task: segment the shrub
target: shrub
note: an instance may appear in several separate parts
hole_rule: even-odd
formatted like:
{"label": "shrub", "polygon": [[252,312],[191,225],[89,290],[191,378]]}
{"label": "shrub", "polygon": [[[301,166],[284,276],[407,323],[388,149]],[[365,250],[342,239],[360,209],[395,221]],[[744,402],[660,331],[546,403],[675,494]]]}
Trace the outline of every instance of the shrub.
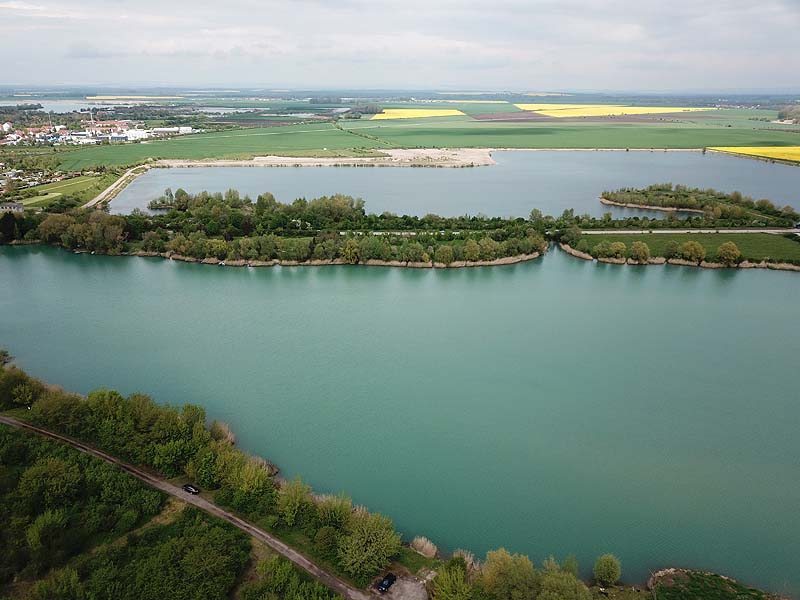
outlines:
{"label": "shrub", "polygon": [[651,255],[649,246],[645,242],[639,241],[635,241],[631,244],[630,255],[629,253],[631,259],[641,264],[645,263],[649,260]]}
{"label": "shrub", "polygon": [[454,260],[454,253],[453,248],[449,245],[444,244],[439,246],[436,250],[434,256],[435,261],[447,265],[451,264]]}
{"label": "shrub", "polygon": [[602,585],[614,585],[620,579],[621,573],[621,568],[620,561],[612,554],[604,554],[597,559],[593,569],[593,573],[596,581]]}
{"label": "shrub", "polygon": [[410,545],[414,550],[426,557],[433,558],[438,554],[438,547],[430,540],[423,536],[417,536],[412,541]]}
{"label": "shrub", "polygon": [[672,240],[666,244],[664,252],[664,257],[668,259],[678,256],[678,252],[679,246],[677,242]]}
{"label": "shrub", "polygon": [[616,258],[624,258],[627,253],[627,245],[623,242],[614,242],[609,245],[610,256]]}
{"label": "shrub", "polygon": [[728,241],[720,245],[716,253],[717,260],[727,266],[731,266],[737,263],[741,257],[741,253],[735,243]]}
{"label": "shrub", "polygon": [[690,240],[679,246],[678,251],[678,256],[685,260],[698,263],[705,259],[706,255],[706,250],[698,241]]}

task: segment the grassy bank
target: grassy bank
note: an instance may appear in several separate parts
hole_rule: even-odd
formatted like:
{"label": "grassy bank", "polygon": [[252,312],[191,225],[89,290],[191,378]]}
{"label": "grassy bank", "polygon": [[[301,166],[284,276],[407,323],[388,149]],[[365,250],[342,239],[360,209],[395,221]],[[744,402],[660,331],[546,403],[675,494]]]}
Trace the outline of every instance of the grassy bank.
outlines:
{"label": "grassy bank", "polygon": [[602,234],[582,235],[578,241],[578,245],[585,239],[590,250],[602,242],[612,243],[622,242],[629,250],[633,242],[639,241],[647,244],[653,257],[668,256],[669,247],[675,244],[679,246],[690,241],[695,241],[701,244],[706,251],[706,260],[713,261],[721,244],[725,242],[733,242],[739,249],[743,259],[753,262],[784,262],[800,264],[800,239],[796,240],[780,235],[760,233],[730,234],[723,233],[705,234],[683,234],[659,233],[657,234]]}

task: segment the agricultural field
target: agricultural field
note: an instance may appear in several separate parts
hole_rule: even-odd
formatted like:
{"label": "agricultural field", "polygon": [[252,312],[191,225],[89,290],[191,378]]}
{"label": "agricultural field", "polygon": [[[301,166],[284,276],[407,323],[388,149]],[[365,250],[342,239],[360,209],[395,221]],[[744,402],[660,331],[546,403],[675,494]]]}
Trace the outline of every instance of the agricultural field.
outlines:
{"label": "agricultural field", "polygon": [[652,256],[663,256],[669,243],[674,241],[680,245],[691,240],[699,242],[707,250],[707,260],[713,260],[721,243],[731,241],[735,243],[745,259],[755,262],[766,260],[777,262],[791,262],[800,265],[800,236],[793,239],[777,234],[755,233],[734,234],[718,233],[704,234],[655,233],[651,234],[585,234],[580,238],[587,240],[591,248],[603,241],[612,242],[624,242],[629,249],[633,241],[642,241],[648,244]]}
{"label": "agricultural field", "polygon": [[[368,134],[386,142],[389,147],[446,147],[450,148],[469,147],[513,148],[619,148],[646,149],[703,148],[707,146],[787,146],[797,144],[797,134],[779,131],[720,127],[704,123],[625,123],[603,122],[491,122],[451,118],[438,120],[405,122],[401,121],[353,121],[342,125],[345,129],[358,133]],[[733,142],[718,143],[718,140],[751,140],[745,143]]]}
{"label": "agricultural field", "polygon": [[789,161],[794,162],[800,162],[800,146],[779,146],[777,147],[710,147],[711,150],[733,154],[763,158]]}
{"label": "agricultural field", "polygon": [[380,142],[349,134],[338,129],[329,123],[317,123],[300,125],[251,129],[243,129],[187,136],[154,142],[91,147],[60,154],[60,168],[66,170],[79,170],[100,164],[118,166],[133,165],[151,159],[162,159],[252,158],[257,155],[277,154],[293,156],[310,151],[322,151],[323,155],[330,155],[332,151],[344,151],[344,155],[351,155],[354,151],[382,146]]}
{"label": "agricultural field", "polygon": [[324,122],[222,131],[142,143],[81,148],[59,153],[60,168],[64,170],[80,170],[98,165],[125,166],[141,163],[149,159],[244,159],[271,154],[291,156],[304,155],[345,156],[362,155],[365,151],[387,148],[538,148],[699,149],[707,147],[788,147],[798,145],[796,133],[767,128],[767,120],[778,114],[769,111],[721,110],[688,113],[686,118],[657,121],[624,122],[613,118],[554,118],[519,109],[511,103],[473,103],[436,101],[429,103],[396,103],[383,106],[387,112],[372,119],[342,120],[336,125]]}
{"label": "agricultural field", "polygon": [[443,117],[460,116],[465,116],[462,111],[454,109],[440,109],[418,108],[403,108],[397,109],[387,108],[381,113],[373,115],[370,120],[414,119],[419,118]]}
{"label": "agricultural field", "polygon": [[515,106],[521,110],[535,112],[542,115],[556,118],[573,117],[604,116],[645,115],[687,113],[714,110],[710,108],[643,106],[607,105],[597,104],[560,104],[538,103],[536,104],[516,104]]}

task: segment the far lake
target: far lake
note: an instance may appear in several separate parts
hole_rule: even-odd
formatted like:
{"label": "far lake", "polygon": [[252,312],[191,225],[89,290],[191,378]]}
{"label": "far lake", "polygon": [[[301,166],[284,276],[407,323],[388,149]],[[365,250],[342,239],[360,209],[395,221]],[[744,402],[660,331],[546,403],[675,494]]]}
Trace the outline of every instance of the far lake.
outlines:
{"label": "far lake", "polygon": [[704,188],[710,187],[729,192],[738,191],[756,198],[768,198],[780,206],[788,204],[800,209],[800,167],[710,153],[690,152],[526,151],[503,151],[492,154],[498,163],[493,166],[456,169],[448,168],[353,167],[210,167],[153,169],[133,182],[111,204],[112,213],[129,213],[135,208],[145,209],[148,202],[162,194],[166,188],[218,192],[234,188],[254,199],[263,192],[271,192],[282,202],[341,193],[364,198],[367,212],[423,215],[429,213],[451,216],[481,213],[494,216],[527,216],[534,207],[556,217],[568,208],[595,216],[611,211],[615,216],[630,215],[663,217],[663,213],[612,208],[603,205],[597,200],[601,192],[626,187],[639,187],[666,182]]}
{"label": "far lake", "polygon": [[[800,395],[798,391],[800,274],[761,270],[721,271],[676,267],[625,267],[584,262],[554,249],[541,260],[505,267],[442,270],[353,267],[226,268],[153,259],[80,255],[43,247],[0,247],[0,340],[32,374],[82,393],[101,386],[151,393],[160,402],[202,404],[210,417],[230,422],[243,448],[273,460],[289,478],[299,473],[321,492],[344,490],[358,502],[392,517],[406,538],[428,535],[446,552],[462,546],[479,554],[498,546],[529,554],[535,562],[575,552],[587,577],[595,556],[612,551],[622,559],[624,580],[643,583],[652,569],[678,565],[714,570],[778,592],[800,596]],[[469,177],[491,171],[359,169],[359,176]],[[675,154],[616,156],[620,159],[728,164],[726,159]],[[302,175],[339,177],[337,169],[303,169]],[[773,171],[773,165],[741,161],[740,168]],[[265,177],[273,171],[249,169],[251,176]],[[297,170],[276,169],[280,178]],[[535,160],[538,154],[510,160]]]}

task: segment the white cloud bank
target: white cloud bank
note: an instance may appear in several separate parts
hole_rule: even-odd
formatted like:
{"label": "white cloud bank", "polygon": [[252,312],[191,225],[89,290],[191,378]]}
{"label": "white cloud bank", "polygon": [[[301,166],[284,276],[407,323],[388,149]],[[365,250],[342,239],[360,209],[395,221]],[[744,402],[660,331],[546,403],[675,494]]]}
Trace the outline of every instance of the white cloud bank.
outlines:
{"label": "white cloud bank", "polygon": [[674,0],[667,2],[652,0],[497,0],[493,2],[465,0],[339,0],[231,0],[212,2],[193,0],[0,0],[0,48],[7,82],[43,85],[88,83],[343,88],[442,88],[537,90],[576,89],[678,90],[693,89],[800,89],[795,63],[800,53],[800,2],[796,0]]}

